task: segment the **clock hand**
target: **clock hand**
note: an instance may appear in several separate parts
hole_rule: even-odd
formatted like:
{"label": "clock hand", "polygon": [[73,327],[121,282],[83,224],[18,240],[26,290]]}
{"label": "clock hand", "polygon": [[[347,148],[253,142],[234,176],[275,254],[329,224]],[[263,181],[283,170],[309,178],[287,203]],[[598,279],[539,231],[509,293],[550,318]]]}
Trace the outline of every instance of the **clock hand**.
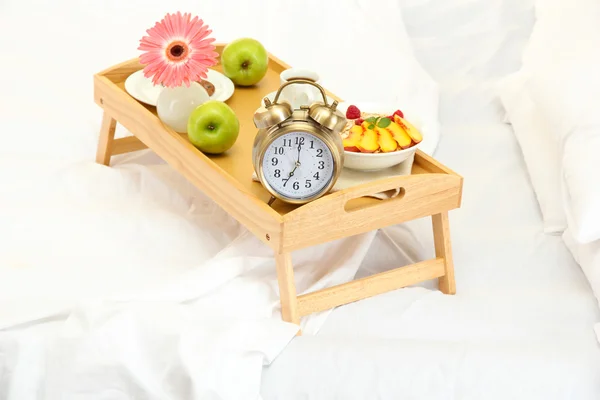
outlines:
{"label": "clock hand", "polygon": [[285,181],[283,186],[285,187],[290,178],[295,175],[294,174],[295,170],[301,165],[300,162],[301,144],[299,144],[298,149],[298,157],[293,169],[289,174],[288,179],[284,179]]}
{"label": "clock hand", "polygon": [[[301,165],[299,161],[297,161],[294,166],[293,170],[289,172],[288,179],[284,179],[285,181],[283,186],[285,187],[290,178],[294,176],[294,173],[297,168]],[[299,151],[301,147],[299,145]],[[299,153],[300,155],[300,150]]]}
{"label": "clock hand", "polygon": [[285,181],[283,186],[285,187],[290,178],[294,175],[294,171],[297,169],[298,165],[298,163],[296,163],[293,170],[289,173],[288,178],[289,179],[284,179]]}

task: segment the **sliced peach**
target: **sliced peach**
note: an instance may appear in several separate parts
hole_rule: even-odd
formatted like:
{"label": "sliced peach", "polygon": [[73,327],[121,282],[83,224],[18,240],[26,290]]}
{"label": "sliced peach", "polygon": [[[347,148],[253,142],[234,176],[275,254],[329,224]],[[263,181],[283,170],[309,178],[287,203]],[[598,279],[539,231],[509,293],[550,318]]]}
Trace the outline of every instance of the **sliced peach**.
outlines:
{"label": "sliced peach", "polygon": [[349,131],[350,133],[349,137],[353,137],[352,136],[359,138],[362,137],[363,134],[365,130],[362,126],[358,125],[355,125],[351,127]]}
{"label": "sliced peach", "polygon": [[343,140],[343,145],[345,150],[354,152],[358,152],[360,151],[357,146],[361,139],[363,135],[364,130],[362,126],[358,125],[353,125],[350,130],[350,134]]}
{"label": "sliced peach", "polygon": [[403,128],[410,137],[415,144],[421,142],[422,140],[422,134],[409,122],[405,119],[397,115],[394,116],[394,121]]}
{"label": "sliced peach", "polygon": [[412,142],[411,138],[403,128],[397,122],[392,122],[387,128],[391,133],[393,137],[401,148],[405,149],[410,147]]}
{"label": "sliced peach", "polygon": [[398,143],[394,139],[391,132],[385,129],[377,127],[375,129],[378,134],[378,140],[379,146],[382,152],[390,152],[395,151],[398,147]]}
{"label": "sliced peach", "polygon": [[375,130],[367,129],[364,133],[360,141],[357,146],[360,152],[367,153],[371,153],[375,152],[379,149],[378,136]]}

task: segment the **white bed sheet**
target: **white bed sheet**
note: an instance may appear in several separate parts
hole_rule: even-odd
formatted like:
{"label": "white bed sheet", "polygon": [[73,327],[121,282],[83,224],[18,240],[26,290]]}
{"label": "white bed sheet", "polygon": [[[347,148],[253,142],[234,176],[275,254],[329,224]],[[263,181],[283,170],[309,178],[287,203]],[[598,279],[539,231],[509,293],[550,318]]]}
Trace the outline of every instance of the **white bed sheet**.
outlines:
{"label": "white bed sheet", "polygon": [[[528,180],[521,155],[510,126],[500,123],[445,126],[437,157],[465,177],[462,209],[450,212],[450,217],[458,293],[454,297],[441,294],[434,283],[418,285],[338,308],[331,314],[317,335],[295,338],[273,363],[264,369],[262,392],[264,399],[400,399],[597,399],[600,395],[600,350],[592,327],[600,318],[593,294],[580,268],[573,259],[560,237],[545,235],[535,198]],[[432,256],[433,247],[429,220],[423,219],[379,232],[359,271],[363,275]],[[402,248],[397,250],[385,236],[385,232]]]}
{"label": "white bed sheet", "polygon": [[[272,267],[265,249],[243,235],[215,258],[213,273],[195,264],[213,257],[232,237],[213,237],[211,247],[187,251],[191,244],[181,243],[182,248],[150,247],[155,262],[142,264],[147,259],[139,250],[118,252],[130,258],[102,274],[79,280],[80,288],[74,287],[72,277],[60,285],[56,275],[41,274],[26,289],[17,288],[19,273],[35,274],[36,260],[48,252],[45,248],[31,254],[30,265],[17,265],[12,300],[33,299],[39,307],[41,289],[49,300],[71,302],[89,288],[104,293],[125,288],[152,288],[167,280],[180,281],[168,291],[151,295],[131,307],[118,310],[119,303],[88,304],[72,313],[66,325],[62,320],[4,332],[0,340],[3,374],[0,378],[0,393],[10,399],[35,399],[35,392],[53,390],[47,384],[70,378],[70,390],[101,388],[103,393],[128,398],[160,393],[166,398],[185,398],[187,383],[180,381],[194,370],[201,374],[214,373],[232,386],[234,366],[241,368],[245,390],[253,391],[260,363],[276,360],[263,370],[261,392],[264,399],[396,398],[461,399],[596,399],[600,391],[600,352],[592,330],[600,315],[588,283],[558,236],[543,235],[543,227],[511,127],[500,123],[445,126],[437,157],[465,176],[463,207],[450,213],[458,293],[455,297],[440,294],[434,281],[334,309],[316,335],[312,328],[286,345],[294,331],[267,319],[278,312],[270,294],[267,298],[260,282],[273,282]],[[152,154],[144,153],[111,169],[91,165],[97,172],[96,180],[83,187],[75,174],[63,183],[96,198],[117,175],[141,174],[140,184],[99,197],[116,203],[105,210],[119,229],[132,228],[127,216],[135,207],[156,207],[160,215],[140,225],[148,230],[137,242],[155,246],[180,232],[189,217],[190,241],[209,240],[200,236],[206,223],[230,227],[223,231],[237,235],[241,230],[181,179],[160,165]],[[432,236],[427,218],[364,237],[353,245],[370,246],[356,275],[362,276],[433,256]],[[232,308],[223,295],[218,306],[202,300],[209,281],[235,276],[237,267],[256,272],[223,288],[225,294],[242,289],[248,294],[243,309]],[[220,341],[222,333],[240,348],[258,354],[241,366],[234,352],[207,369],[207,356],[219,358],[233,343]],[[157,190],[161,182],[158,172],[162,170],[173,190]],[[149,192],[169,195],[144,204]],[[136,206],[117,213],[117,206],[130,200]],[[138,343],[136,355],[127,355],[126,344]],[[109,250],[96,261],[98,265],[111,261]],[[86,245],[73,234],[67,244]],[[143,275],[126,265],[147,266]],[[40,236],[51,234],[52,225],[45,225],[47,230],[35,233]],[[94,355],[82,364],[75,355]],[[108,375],[101,365],[110,365],[116,372]],[[219,309],[233,313],[226,318],[219,317]],[[197,299],[180,305],[172,299]],[[248,341],[238,333],[255,332]],[[72,254],[57,243],[63,257]],[[243,255],[247,264],[238,264],[236,256]],[[176,264],[166,262],[182,252]],[[203,354],[198,363],[189,354]],[[328,255],[343,254],[340,246]],[[119,244],[109,238],[101,244]],[[486,140],[474,145],[485,132]],[[94,251],[92,243],[82,251]],[[140,168],[127,162],[147,164]],[[117,239],[127,237],[116,230]],[[240,313],[252,319],[239,320]],[[160,386],[150,384],[160,377]],[[101,347],[106,354],[92,351]]]}
{"label": "white bed sheet", "polygon": [[[261,393],[265,399],[324,398],[446,398],[597,399],[600,392],[599,354],[591,326],[600,319],[595,300],[581,272],[558,237],[543,236],[541,220],[514,137],[508,127],[496,122],[445,126],[437,156],[466,177],[462,209],[451,213],[458,295],[442,296],[432,283],[398,291],[336,309],[319,332],[295,338],[271,366],[263,370]],[[43,389],[42,378],[68,379],[73,390],[80,382],[113,389],[108,398],[191,398],[189,372],[196,371],[196,390],[203,390],[207,372],[228,380],[235,371],[252,372],[244,381],[228,382],[252,393],[262,362],[270,362],[294,332],[286,326],[256,320],[240,325],[207,324],[181,307],[146,308],[125,310],[107,319],[92,305],[75,313],[65,326],[61,320],[3,333],[0,349],[0,396],[18,400],[33,399]],[[96,3],[69,1],[34,6],[15,0],[0,3],[0,25],[32,43],[38,39],[35,30],[21,30],[23,10],[33,26],[45,26],[52,43],[36,47],[35,56],[47,60],[42,74],[14,80],[35,61],[33,55],[7,51],[0,111],[5,142],[0,154],[16,155],[14,160],[5,157],[0,177],[10,177],[13,169],[36,179],[25,180],[9,201],[19,205],[23,198],[35,204],[35,188],[27,184],[43,182],[52,173],[45,159],[22,170],[21,156],[51,155],[63,160],[93,160],[100,112],[92,105],[89,74],[130,57],[134,42],[124,42],[121,37],[135,37],[174,6],[201,11],[223,40],[260,31],[261,23],[238,23],[256,9],[255,4],[241,3],[224,18],[219,18],[220,2],[155,2],[141,1]],[[26,254],[31,264],[9,265],[20,268],[17,274],[37,276],[23,290],[12,284],[21,301],[33,298],[39,307],[39,291],[47,289],[48,308],[57,309],[76,298],[129,288],[151,288],[193,269],[219,252],[242,231],[224,213],[184,184],[182,190],[158,190],[175,196],[158,199],[158,204],[143,203],[155,182],[149,170],[124,167],[124,175],[149,177],[132,193],[113,186],[107,201],[120,194],[120,202],[135,200],[120,216],[115,203],[109,218],[81,219],[72,214],[69,240],[82,246],[82,252],[95,250],[94,244],[77,237],[77,224],[91,221],[104,227],[97,237],[129,257],[106,272],[124,277],[121,281],[104,280],[80,274],[84,285],[76,290],[68,282],[49,289],[45,283],[57,274],[37,275],[29,268],[48,254],[26,246],[46,236],[55,242],[59,261],[73,261],[66,245],[53,235],[52,225],[65,222],[48,213],[44,232],[35,232],[35,214],[17,234],[28,237],[21,248],[4,249],[3,256]],[[475,1],[406,1],[406,16],[417,54],[433,76],[443,81],[442,119],[448,122],[498,120],[499,108],[491,90],[494,78],[514,68],[520,43],[513,36],[527,35],[527,10],[531,2],[501,1]],[[357,274],[364,275],[431,255],[431,232],[425,219],[360,239],[361,248],[373,244]],[[138,225],[142,247],[132,250],[119,240],[127,237],[132,215],[140,205],[161,213]],[[48,335],[77,335],[91,326],[98,328],[82,343],[63,341],[62,345],[82,345],[97,358],[76,360],[78,346],[47,347]],[[233,343],[248,351],[243,366],[239,357],[228,358],[210,368],[210,357],[218,358],[220,345]],[[251,265],[272,272],[268,254],[248,240],[245,255],[254,255]],[[277,304],[258,296],[241,311],[253,310],[265,317],[277,314]],[[52,102],[37,108],[32,119],[31,98],[42,87]],[[227,235],[205,238],[200,227],[217,223]],[[147,349],[130,358],[118,343],[141,343]],[[84,57],[76,51],[56,52],[65,42],[75,48],[96,48]],[[116,261],[104,246],[93,266]],[[242,327],[256,333],[251,343],[234,334]],[[459,15],[472,16],[475,9],[480,14],[475,23],[463,25]],[[169,237],[183,232],[189,239],[170,247]],[[84,187],[101,200],[104,193],[94,182]],[[473,42],[479,50],[467,62],[463,56]],[[0,47],[11,48],[12,35],[1,35]],[[64,211],[64,203],[44,204],[40,208]],[[129,265],[148,268],[141,282],[139,271],[123,269]],[[76,376],[55,366],[83,367]],[[164,317],[165,325],[153,323],[153,311]],[[131,335],[123,339],[121,328],[129,323]],[[225,332],[235,341],[219,342],[219,335]],[[103,171],[101,178],[111,180],[116,172]],[[82,83],[64,88],[63,79]],[[152,164],[157,160],[137,159],[130,162]],[[507,26],[507,34],[494,32],[497,26]],[[22,309],[1,316],[20,317]],[[59,112],[51,105],[59,104],[70,112]],[[10,222],[13,215],[6,211],[1,217]],[[490,26],[489,35],[481,36],[481,29]],[[80,190],[84,175],[74,180]],[[194,248],[191,241],[211,245]],[[440,48],[449,52],[436,60]],[[193,294],[198,288],[181,285]],[[212,352],[198,347],[213,344]],[[264,337],[278,338],[266,345]],[[427,8],[445,11],[428,14]],[[434,20],[418,19],[430,14]]]}
{"label": "white bed sheet", "polygon": [[[0,179],[3,183],[0,201],[0,399],[14,400],[61,399],[180,399],[185,398],[256,399],[259,394],[262,364],[271,362],[296,334],[298,326],[281,321],[275,262],[270,248],[241,226],[152,152],[147,151],[117,158],[111,168],[88,161],[60,167],[46,160],[3,159],[0,163]],[[370,232],[293,253],[297,292],[310,292],[350,280],[354,276],[376,233]],[[329,312],[325,311],[303,319],[302,328],[307,334],[316,333]],[[325,270],[315,259],[328,266]]]}

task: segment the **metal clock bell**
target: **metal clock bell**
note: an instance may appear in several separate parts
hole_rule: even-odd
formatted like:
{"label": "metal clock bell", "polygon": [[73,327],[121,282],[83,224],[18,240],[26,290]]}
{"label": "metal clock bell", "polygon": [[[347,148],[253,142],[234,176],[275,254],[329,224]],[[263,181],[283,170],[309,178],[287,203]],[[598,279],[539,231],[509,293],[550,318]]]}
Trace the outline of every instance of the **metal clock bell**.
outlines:
{"label": "metal clock bell", "polygon": [[[329,105],[324,89],[319,85],[306,79],[296,79],[283,84],[276,93],[272,103],[268,98],[264,98],[264,105],[254,113],[254,124],[259,130],[254,141],[252,158],[254,169],[259,180],[272,196],[269,205],[276,199],[293,204],[302,204],[316,199],[327,193],[333,187],[339,176],[343,167],[344,151],[340,133],[347,122],[345,117],[337,108],[337,100]],[[287,86],[293,84],[306,84],[315,86],[320,92],[323,98],[323,103],[317,102],[294,110],[288,102],[278,102],[281,91]]]}

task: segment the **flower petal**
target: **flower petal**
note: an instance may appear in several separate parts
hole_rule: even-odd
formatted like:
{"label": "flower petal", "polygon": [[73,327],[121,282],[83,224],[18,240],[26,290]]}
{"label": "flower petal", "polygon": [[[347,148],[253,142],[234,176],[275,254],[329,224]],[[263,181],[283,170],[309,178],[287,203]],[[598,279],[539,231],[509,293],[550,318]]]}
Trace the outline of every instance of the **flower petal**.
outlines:
{"label": "flower petal", "polygon": [[[140,62],[145,65],[144,70],[144,76],[151,77],[154,84],[162,84],[168,87],[174,87],[184,84],[188,86],[194,81],[207,78],[208,68],[216,64],[219,56],[213,43],[216,39],[208,37],[212,32],[202,19],[189,13],[182,13],[178,11],[173,14],[168,13],[161,21],[156,22],[154,26],[147,30],[147,36],[142,37],[138,49],[144,52],[140,55]],[[183,58],[175,60],[169,58],[165,52],[174,41],[183,42],[188,46],[189,51]]]}

